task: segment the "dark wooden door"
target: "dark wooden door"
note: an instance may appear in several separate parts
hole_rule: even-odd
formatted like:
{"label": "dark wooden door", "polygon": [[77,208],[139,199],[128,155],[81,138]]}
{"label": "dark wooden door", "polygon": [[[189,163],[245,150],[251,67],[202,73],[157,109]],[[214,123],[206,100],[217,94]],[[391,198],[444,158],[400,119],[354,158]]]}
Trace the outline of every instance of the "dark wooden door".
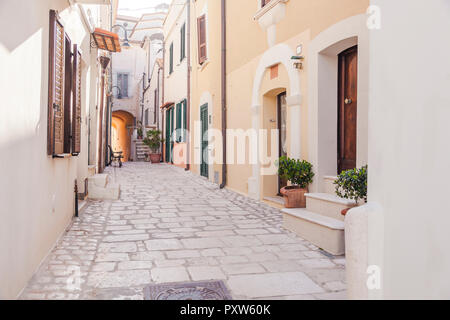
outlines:
{"label": "dark wooden door", "polygon": [[358,53],[357,45],[339,54],[339,82],[338,87],[339,89],[338,104],[338,174],[346,170],[352,169],[356,167],[357,142],[357,75]]}
{"label": "dark wooden door", "polygon": [[[277,122],[279,133],[279,139],[278,143],[279,147],[279,157],[287,156],[287,109],[286,96],[286,92],[285,92],[278,95],[277,100]],[[279,195],[281,195],[280,191],[283,187],[287,186],[287,181],[283,179],[279,176],[278,179],[278,185]]]}
{"label": "dark wooden door", "polygon": [[172,157],[173,143],[172,139],[173,125],[173,108],[167,110],[166,115],[166,162],[172,162]]}
{"label": "dark wooden door", "polygon": [[208,105],[206,104],[201,107],[201,116],[200,114],[201,122],[201,162],[200,170],[202,176],[207,178],[209,177],[208,156],[208,138],[207,134],[208,128]]}

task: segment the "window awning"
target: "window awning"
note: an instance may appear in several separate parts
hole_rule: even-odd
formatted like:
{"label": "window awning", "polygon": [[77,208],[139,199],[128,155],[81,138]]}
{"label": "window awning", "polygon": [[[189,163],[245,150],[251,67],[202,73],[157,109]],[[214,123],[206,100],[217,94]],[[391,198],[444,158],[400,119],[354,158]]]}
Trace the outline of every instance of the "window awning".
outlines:
{"label": "window awning", "polygon": [[168,102],[166,103],[159,108],[163,109],[168,108],[174,105],[176,103],[172,102]]}
{"label": "window awning", "polygon": [[119,36],[115,33],[109,32],[109,31],[98,28],[96,28],[93,34],[92,33],[95,42],[98,48],[104,50],[111,52],[121,52],[121,48],[119,40]]}

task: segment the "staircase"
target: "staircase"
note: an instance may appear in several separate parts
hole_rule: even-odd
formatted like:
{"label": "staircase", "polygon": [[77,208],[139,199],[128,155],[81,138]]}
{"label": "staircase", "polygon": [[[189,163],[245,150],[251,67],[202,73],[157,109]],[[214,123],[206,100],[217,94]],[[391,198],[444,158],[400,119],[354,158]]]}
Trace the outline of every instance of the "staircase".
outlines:
{"label": "staircase", "polygon": [[285,228],[294,232],[300,236],[326,251],[334,255],[341,255],[345,253],[344,222],[344,216],[340,213],[344,209],[354,207],[355,205],[354,201],[340,198],[335,195],[335,186],[332,184],[337,177],[328,176],[324,178],[325,188],[325,193],[310,193],[306,194],[306,209],[282,209],[284,224]]}
{"label": "staircase", "polygon": [[143,140],[136,140],[136,161],[140,162],[145,161],[146,161],[147,156],[150,151],[149,147],[143,143]]}

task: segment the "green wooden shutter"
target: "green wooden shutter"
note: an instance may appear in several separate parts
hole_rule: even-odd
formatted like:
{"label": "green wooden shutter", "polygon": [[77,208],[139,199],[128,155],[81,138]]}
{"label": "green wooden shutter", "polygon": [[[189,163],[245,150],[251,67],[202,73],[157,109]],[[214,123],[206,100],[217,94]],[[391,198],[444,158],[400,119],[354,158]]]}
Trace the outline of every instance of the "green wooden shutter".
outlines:
{"label": "green wooden shutter", "polygon": [[181,118],[182,114],[181,110],[182,106],[182,103],[178,103],[176,107],[176,140],[177,142],[181,142],[182,135],[181,131],[182,127],[181,128],[182,123],[182,119]]}
{"label": "green wooden shutter", "polygon": [[183,103],[183,141],[186,142],[187,140],[187,100],[184,100]]}

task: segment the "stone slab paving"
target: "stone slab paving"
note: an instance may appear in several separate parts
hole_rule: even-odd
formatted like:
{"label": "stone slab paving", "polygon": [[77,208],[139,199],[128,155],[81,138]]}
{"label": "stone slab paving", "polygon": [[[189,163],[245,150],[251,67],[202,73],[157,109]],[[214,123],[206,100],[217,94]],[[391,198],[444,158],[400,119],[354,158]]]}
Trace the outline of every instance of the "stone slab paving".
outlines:
{"label": "stone slab paving", "polygon": [[145,286],[152,283],[169,283],[191,281],[224,280],[234,299],[345,299],[345,257],[326,256],[315,246],[282,228],[282,217],[279,210],[229,190],[220,190],[218,186],[197,175],[166,164],[154,165],[147,163],[127,163],[121,168],[108,168],[107,172],[121,184],[121,195],[118,201],[90,201],[84,213],[76,219],[43,263],[22,294],[21,299],[143,299]]}

